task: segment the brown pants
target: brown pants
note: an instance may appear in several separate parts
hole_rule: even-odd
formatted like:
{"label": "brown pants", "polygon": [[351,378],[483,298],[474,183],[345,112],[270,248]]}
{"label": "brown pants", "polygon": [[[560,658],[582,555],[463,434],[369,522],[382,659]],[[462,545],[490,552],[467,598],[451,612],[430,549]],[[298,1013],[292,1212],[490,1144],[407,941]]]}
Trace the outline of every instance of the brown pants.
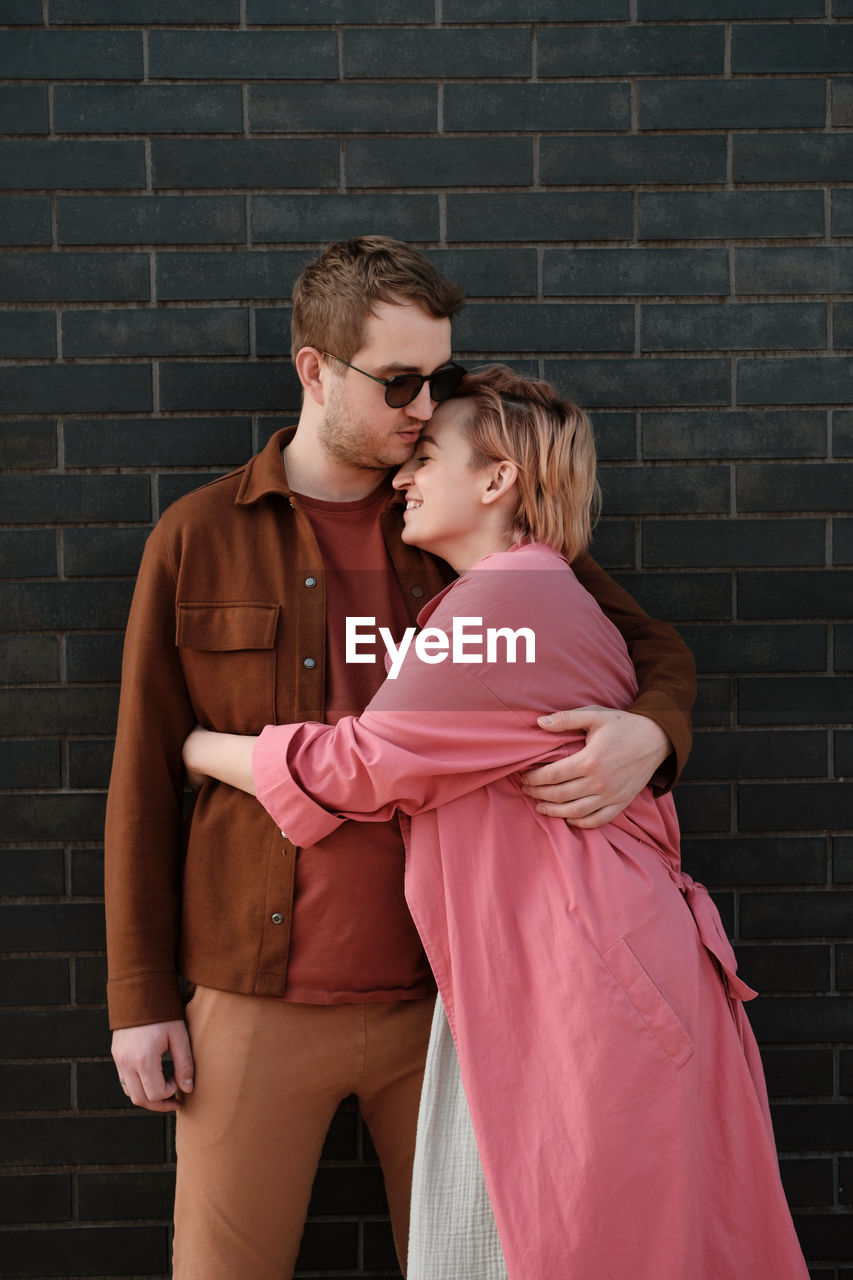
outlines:
{"label": "brown pants", "polygon": [[434,1000],[325,1006],[297,1004],[198,988],[186,1011],[197,1069],[195,1089],[186,1099],[177,1119],[178,1176],[175,1209],[174,1280],[286,1280],[293,1274],[311,1189],[326,1132],[340,1100],[355,1093],[382,1165],[398,1254],[404,1265],[407,1246],[411,1176],[419,1098]]}

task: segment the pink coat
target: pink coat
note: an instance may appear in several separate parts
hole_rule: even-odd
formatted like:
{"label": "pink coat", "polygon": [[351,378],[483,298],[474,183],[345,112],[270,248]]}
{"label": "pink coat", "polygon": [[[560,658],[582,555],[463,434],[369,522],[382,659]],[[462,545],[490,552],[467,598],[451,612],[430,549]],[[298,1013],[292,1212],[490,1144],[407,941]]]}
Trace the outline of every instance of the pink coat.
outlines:
{"label": "pink coat", "polygon": [[634,672],[620,637],[556,551],[529,544],[486,559],[426,606],[418,621],[451,634],[454,617],[482,618],[484,627],[531,628],[535,635],[535,663],[502,661],[429,665],[410,650],[395,681],[389,678],[363,714],[332,727],[313,724],[268,727],[260,737],[254,761],[258,797],[294,843],[311,846],[347,818],[383,820],[399,808],[407,840],[406,894],[447,1010],[510,1280],[807,1280],[806,1270],[782,1191],[758,1052],[741,1003],[755,994],[737,978],[735,958],[708,892],[680,870],[678,829],[673,802],[644,790],[614,823],[588,832],[542,816],[520,790],[515,772],[580,745],[577,734],[556,738],[537,727],[536,716],[557,706],[628,706],[635,692]]}

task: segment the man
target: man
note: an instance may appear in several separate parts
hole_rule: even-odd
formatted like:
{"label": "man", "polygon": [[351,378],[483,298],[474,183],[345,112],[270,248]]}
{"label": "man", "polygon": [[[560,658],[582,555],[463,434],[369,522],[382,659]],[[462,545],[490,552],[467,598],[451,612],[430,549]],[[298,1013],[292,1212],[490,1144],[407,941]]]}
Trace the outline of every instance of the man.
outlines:
{"label": "man", "polygon": [[[322,1141],[339,1101],[355,1092],[382,1164],[398,1252],[405,1263],[410,1179],[418,1096],[435,986],[402,895],[402,845],[396,824],[347,824],[310,850],[296,850],[252,798],[224,786],[203,788],[183,839],[181,743],[196,722],[224,731],[253,733],[272,721],[328,720],[362,709],[384,676],[383,666],[345,662],[346,617],[369,616],[398,634],[447,580],[447,568],[399,540],[402,521],[388,471],[407,460],[436,402],[451,395],[460,375],[451,362],[450,321],[463,295],[415,250],[382,237],[365,237],[330,247],[302,273],[293,294],[293,355],[304,393],[298,428],[279,432],[248,465],[173,504],[148,540],[128,625],[116,751],[107,812],[106,881],[112,1050],[126,1094],[139,1106],[178,1113],[178,1175],[174,1269],[175,1280],[277,1280],[292,1273]],[[674,631],[650,620],[585,556],[577,573],[627,637],[642,689],[630,715],[593,708],[555,715],[551,727],[586,729],[586,750],[529,774],[528,783],[548,813],[593,826],[614,816],[663,765],[659,783],[672,782],[687,752],[693,664]],[[195,986],[185,1021],[178,972]],[[160,1057],[169,1050],[175,1079],[164,1078]]]}

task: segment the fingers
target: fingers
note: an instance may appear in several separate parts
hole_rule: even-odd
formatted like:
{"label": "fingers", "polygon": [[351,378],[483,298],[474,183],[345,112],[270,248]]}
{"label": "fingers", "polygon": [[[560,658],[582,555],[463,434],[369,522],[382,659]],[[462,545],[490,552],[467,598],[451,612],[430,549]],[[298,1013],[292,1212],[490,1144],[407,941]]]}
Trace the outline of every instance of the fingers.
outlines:
{"label": "fingers", "polygon": [[622,806],[612,804],[600,806],[600,798],[595,797],[572,804],[541,803],[536,805],[537,811],[547,816],[562,819],[572,826],[582,829],[595,829],[613,820],[621,811]]}
{"label": "fingers", "polygon": [[595,705],[589,705],[583,707],[567,710],[553,712],[538,718],[539,726],[549,731],[558,733],[575,730],[586,731],[602,720],[602,712],[605,716],[612,710]]}
{"label": "fingers", "polygon": [[175,1023],[175,1029],[170,1035],[169,1040],[174,1072],[174,1079],[180,1092],[187,1093],[192,1091],[194,1084],[194,1065],[188,1030],[185,1022]]}
{"label": "fingers", "polygon": [[[113,1035],[112,1051],[122,1089],[128,1098],[136,1105],[156,1112],[175,1111],[181,1105],[182,1093],[192,1090],[192,1059],[186,1026],[181,1020],[168,1023],[154,1024],[117,1030]],[[174,1046],[173,1063],[176,1052],[181,1074],[177,1077],[165,1074],[162,1056]],[[183,1080],[189,1081],[188,1089],[183,1087]]]}

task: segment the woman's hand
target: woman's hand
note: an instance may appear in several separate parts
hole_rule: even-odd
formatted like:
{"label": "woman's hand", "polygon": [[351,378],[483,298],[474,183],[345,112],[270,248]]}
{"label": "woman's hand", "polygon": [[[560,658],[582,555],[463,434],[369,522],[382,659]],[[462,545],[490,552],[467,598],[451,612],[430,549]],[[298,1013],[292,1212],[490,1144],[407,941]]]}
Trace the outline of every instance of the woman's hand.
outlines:
{"label": "woman's hand", "polygon": [[253,795],[255,791],[252,770],[252,752],[257,739],[253,736],[222,733],[204,729],[197,726],[188,736],[183,745],[182,757],[190,787],[197,788],[208,778],[213,778]]}
{"label": "woman's hand", "polygon": [[182,748],[182,757],[185,768],[187,783],[194,790],[198,790],[207,779],[208,775],[196,762],[199,755],[203,748],[203,736],[209,736],[209,732],[197,725],[187,737]]}

